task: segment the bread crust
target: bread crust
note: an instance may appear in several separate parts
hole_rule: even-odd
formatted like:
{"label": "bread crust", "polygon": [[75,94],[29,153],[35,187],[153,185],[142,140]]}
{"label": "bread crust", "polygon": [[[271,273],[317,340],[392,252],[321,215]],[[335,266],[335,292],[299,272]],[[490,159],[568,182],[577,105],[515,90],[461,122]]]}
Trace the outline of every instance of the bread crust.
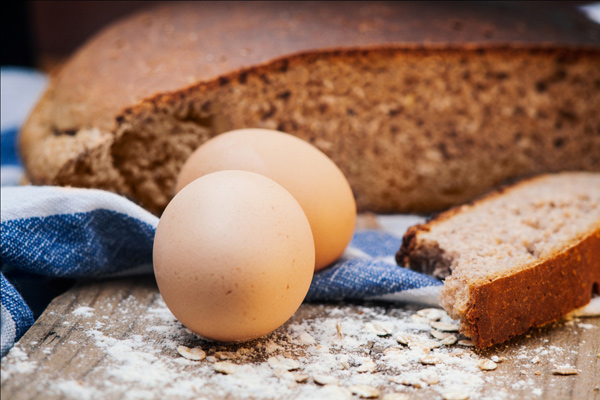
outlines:
{"label": "bread crust", "polygon": [[[476,347],[488,347],[505,341],[524,333],[533,327],[540,326],[559,319],[568,313],[589,303],[593,293],[600,294],[600,222],[594,230],[565,248],[528,265],[514,273],[506,273],[487,282],[468,285],[469,301],[464,312],[460,313],[460,332],[471,338]],[[400,249],[396,254],[396,260],[399,265],[443,279],[451,274],[450,266],[443,274],[436,274],[436,266],[443,254],[431,255],[423,252],[422,246],[432,246],[420,243],[419,235],[433,230],[436,226],[469,209],[539,180],[549,179],[553,175],[546,174],[522,179],[515,183],[504,185],[472,201],[433,216],[427,222],[410,227],[404,235]],[[562,172],[567,175],[571,172]]]}
{"label": "bread crust", "polygon": [[589,303],[593,292],[600,295],[600,228],[571,247],[515,274],[496,279],[486,284],[470,288],[472,301],[461,321],[461,331],[472,339],[473,343],[478,347],[488,347],[524,333],[532,327],[543,325],[556,320],[577,308],[582,307]]}
{"label": "bread crust", "polygon": [[[215,2],[198,4],[186,3],[158,7],[124,19],[107,28],[81,48],[52,78],[48,90],[22,129],[21,150],[28,179],[34,184],[53,184],[100,188],[126,195],[157,214],[173,194],[172,177],[160,177],[159,189],[147,191],[148,184],[131,173],[124,173],[117,153],[120,141],[141,121],[178,112],[190,97],[198,98],[222,88],[238,89],[253,78],[268,80],[270,76],[312,63],[344,61],[359,63],[364,59],[422,57],[457,60],[468,64],[487,55],[509,60],[537,57],[552,63],[576,64],[579,60],[600,61],[600,28],[569,7],[545,7],[546,18],[541,18],[537,6],[530,4],[476,4],[447,6],[441,2],[434,7],[416,3],[394,2],[351,3],[346,8],[338,2],[296,3]],[[398,141],[393,131],[379,138],[359,135],[361,128],[349,138],[334,138],[340,145],[332,150],[320,146],[344,171],[355,191],[359,209],[381,212],[430,212],[467,200],[505,179],[528,173],[577,168],[587,170],[600,169],[600,161],[589,155],[580,158],[574,144],[568,150],[550,148],[548,154],[555,154],[561,160],[536,160],[526,167],[507,166],[486,181],[460,182],[439,190],[417,173],[395,178],[393,155],[381,156],[379,151]],[[343,149],[366,148],[370,159],[363,162],[363,166],[373,164],[375,174],[356,172],[355,153],[343,160]],[[305,125],[297,129],[292,125],[280,128],[319,145],[318,129],[314,138]],[[460,144],[457,140],[455,154],[450,154],[444,143],[434,150],[443,157],[460,158]],[[400,181],[411,181],[415,195],[401,197]],[[600,147],[600,142],[588,134],[585,148]],[[557,14],[574,22],[570,26],[555,23]],[[207,138],[198,137],[181,158]],[[366,114],[359,123],[365,126],[373,120]],[[375,176],[386,167],[385,177]],[[411,136],[423,136],[428,132],[418,132]],[[241,123],[230,128],[249,127]],[[185,160],[177,160],[172,170]],[[214,128],[210,136],[221,133]],[[537,157],[525,154],[523,159]],[[376,186],[371,194],[367,188]]]}

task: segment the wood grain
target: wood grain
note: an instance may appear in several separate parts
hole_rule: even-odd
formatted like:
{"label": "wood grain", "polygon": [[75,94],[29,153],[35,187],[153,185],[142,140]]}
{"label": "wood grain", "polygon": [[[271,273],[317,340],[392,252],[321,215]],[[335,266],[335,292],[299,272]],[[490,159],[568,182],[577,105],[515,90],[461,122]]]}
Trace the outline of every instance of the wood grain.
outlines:
{"label": "wood grain", "polygon": [[[326,304],[304,304],[287,324],[268,337],[247,343],[224,345],[199,339],[170,318],[152,277],[144,277],[82,283],[56,299],[2,362],[2,379],[1,394],[3,399],[169,398],[239,398],[244,389],[227,389],[236,376],[221,375],[208,367],[212,362],[208,359],[195,363],[183,360],[176,350],[176,345],[201,346],[210,356],[221,350],[247,354],[231,362],[258,368],[275,354],[300,360],[301,371],[311,366],[305,361],[310,348],[291,339],[298,335],[298,327],[324,326],[331,319],[340,320],[345,327],[385,318],[395,320],[409,320],[419,306],[381,303]],[[473,357],[488,358],[495,356],[505,359],[495,371],[473,371],[486,382],[470,394],[470,398],[515,399],[600,399],[600,317],[560,322],[530,331],[527,335],[497,347],[481,351],[473,350]],[[376,363],[375,378],[386,378],[406,374],[385,363],[383,352],[394,339],[378,338],[364,343],[347,354],[351,360],[370,358]],[[439,385],[417,388],[389,382],[378,385],[381,395],[392,392],[405,393],[412,399],[442,398]],[[287,381],[269,377],[250,393],[249,398],[285,398],[272,393],[282,390]],[[292,388],[285,387],[292,397],[303,398],[308,393],[323,394],[321,388],[311,379]],[[580,373],[572,376],[556,376],[551,373],[554,365],[574,365]],[[141,350],[135,353],[136,359],[119,359],[119,345]],[[332,345],[328,352],[337,357],[346,350]],[[155,375],[158,366],[168,366],[166,377]],[[345,376],[355,378],[352,366]],[[179,390],[187,384],[191,387],[189,393]],[[414,365],[415,372],[426,366]],[[203,379],[202,384],[195,385],[194,380]],[[472,350],[455,345],[456,349]],[[451,373],[453,366],[445,366]]]}

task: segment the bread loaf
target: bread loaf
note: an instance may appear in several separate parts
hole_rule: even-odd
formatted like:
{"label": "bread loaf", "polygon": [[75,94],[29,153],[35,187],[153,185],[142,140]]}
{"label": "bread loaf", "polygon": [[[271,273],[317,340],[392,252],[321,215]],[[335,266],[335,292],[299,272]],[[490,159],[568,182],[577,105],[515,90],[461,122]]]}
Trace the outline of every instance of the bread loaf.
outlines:
{"label": "bread loaf", "polygon": [[28,179],[32,183],[102,188],[128,196],[153,212],[160,213],[174,193],[176,176],[189,154],[208,138],[230,129],[256,127],[282,130],[311,142],[331,157],[347,176],[355,194],[359,211],[394,212],[432,212],[468,200],[507,179],[544,171],[600,169],[600,28],[569,5],[516,2],[366,2],[362,3],[318,2],[192,2],[158,7],[117,22],[90,40],[53,76],[49,88],[22,129],[21,148]]}
{"label": "bread loaf", "polygon": [[484,197],[478,201],[446,211],[427,223],[410,228],[404,237],[401,249],[397,254],[399,264],[445,279],[440,295],[440,303],[452,317],[461,321],[461,332],[470,337],[477,346],[484,347],[504,341],[529,329],[555,320],[576,308],[582,307],[590,301],[592,293],[600,294],[600,173],[566,172],[533,178]]}

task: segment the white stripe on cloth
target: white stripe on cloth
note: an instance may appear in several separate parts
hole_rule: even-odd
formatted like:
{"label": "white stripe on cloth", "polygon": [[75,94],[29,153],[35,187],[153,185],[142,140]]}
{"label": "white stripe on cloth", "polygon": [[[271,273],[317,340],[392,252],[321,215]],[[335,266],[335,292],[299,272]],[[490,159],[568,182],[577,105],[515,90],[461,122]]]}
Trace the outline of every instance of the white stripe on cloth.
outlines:
{"label": "white stripe on cloth", "polygon": [[140,207],[132,206],[131,202],[122,196],[106,191],[91,189],[56,187],[22,186],[24,187],[6,187],[1,190],[1,221],[6,221],[26,218],[43,217],[65,214],[83,213],[100,209],[113,211],[128,215],[153,227],[157,226],[159,218]]}
{"label": "white stripe on cloth", "polygon": [[1,346],[1,355],[4,356],[13,345],[15,341],[16,337],[16,324],[8,310],[5,307],[3,303],[1,306]]}

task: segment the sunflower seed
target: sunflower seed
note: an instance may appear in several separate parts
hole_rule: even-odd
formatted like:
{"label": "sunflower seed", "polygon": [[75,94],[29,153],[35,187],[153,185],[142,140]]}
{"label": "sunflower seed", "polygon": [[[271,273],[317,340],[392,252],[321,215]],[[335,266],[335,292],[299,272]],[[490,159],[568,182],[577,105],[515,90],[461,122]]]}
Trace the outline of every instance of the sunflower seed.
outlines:
{"label": "sunflower seed", "polygon": [[431,335],[435,338],[439,340],[442,340],[446,338],[451,335],[450,333],[446,332],[439,331],[435,329],[432,329],[430,332]]}
{"label": "sunflower seed", "polygon": [[426,370],[421,373],[420,379],[424,382],[430,385],[434,385],[438,383],[439,383],[440,379],[439,375],[433,371],[429,370]]}
{"label": "sunflower seed", "polygon": [[428,352],[432,349],[440,347],[440,342],[428,339],[422,338],[414,338],[416,339],[408,343],[409,348],[412,349],[420,349],[426,352]]}
{"label": "sunflower seed", "polygon": [[350,359],[348,355],[347,354],[343,354],[338,356],[338,361],[341,368],[345,370],[350,368]]}
{"label": "sunflower seed", "polygon": [[380,396],[380,392],[377,389],[367,385],[353,385],[348,388],[352,393],[357,395],[361,398],[365,398],[369,399],[372,398],[376,398]]}
{"label": "sunflower seed", "polygon": [[420,388],[423,387],[423,382],[419,379],[415,377],[405,377],[400,379],[400,383],[406,386],[411,386],[416,388]]}
{"label": "sunflower seed", "polygon": [[382,398],[382,400],[409,400],[409,396],[407,394],[403,393],[386,393]]}
{"label": "sunflower seed", "polygon": [[419,359],[422,364],[427,365],[434,365],[439,363],[439,359],[438,358],[434,356],[429,354],[426,354],[422,356]]}
{"label": "sunflower seed", "polygon": [[332,384],[326,384],[321,390],[322,398],[335,399],[352,399],[353,397],[352,393],[346,388],[342,387]]}
{"label": "sunflower seed", "polygon": [[441,322],[433,321],[432,323],[431,321],[431,326],[435,329],[446,332],[458,332],[459,330],[459,326],[455,324]]}
{"label": "sunflower seed", "polygon": [[402,333],[395,335],[395,339],[399,344],[408,345],[413,339],[412,335]]}
{"label": "sunflower seed", "polygon": [[392,347],[391,347],[384,349],[383,354],[386,355],[394,356],[398,356],[403,354],[405,350],[402,348],[398,346],[394,346]]}
{"label": "sunflower seed", "polygon": [[469,394],[465,392],[453,390],[449,390],[451,391],[442,392],[441,394],[443,399],[446,400],[468,400],[469,398]]}
{"label": "sunflower seed", "polygon": [[384,337],[387,336],[391,335],[391,330],[379,324],[367,323],[365,326],[366,330],[378,336]]}
{"label": "sunflower seed", "polygon": [[441,342],[442,345],[449,346],[455,344],[457,341],[457,339],[455,335],[450,334],[450,335],[443,339]]}
{"label": "sunflower seed", "polygon": [[494,361],[486,359],[482,359],[477,362],[478,367],[482,370],[487,371],[495,370],[497,368],[497,364]]}
{"label": "sunflower seed", "polygon": [[366,361],[362,363],[359,367],[356,368],[356,371],[360,373],[370,372],[374,372],[376,370],[376,366],[374,362],[370,359],[367,359]]}
{"label": "sunflower seed", "polygon": [[412,314],[414,315],[411,315],[411,320],[414,322],[426,325],[429,325],[431,321],[427,318],[420,316],[416,314]]}
{"label": "sunflower seed", "polygon": [[313,379],[317,384],[324,385],[337,385],[339,381],[335,378],[331,376],[327,375],[323,375],[319,374],[320,375],[313,375]]}
{"label": "sunflower seed", "polygon": [[418,311],[417,310],[417,315],[427,318],[429,320],[433,321],[437,321],[441,319],[442,317],[446,315],[447,314],[443,311],[439,309],[433,308],[429,308],[425,309],[422,309]]}
{"label": "sunflower seed", "polygon": [[216,362],[213,366],[214,370],[220,373],[227,374],[225,375],[230,375],[235,373],[237,369],[236,365],[230,362],[226,361],[221,361],[223,362]]}
{"label": "sunflower seed", "polygon": [[552,370],[552,374],[557,375],[576,375],[578,374],[578,370],[573,367],[567,365],[563,365],[561,366],[557,366]]}
{"label": "sunflower seed", "polygon": [[274,369],[280,369],[288,371],[296,370],[300,368],[300,364],[295,360],[287,358],[280,356],[270,357],[267,361],[270,367]]}
{"label": "sunflower seed", "polygon": [[302,383],[307,381],[309,377],[307,374],[300,373],[296,372],[297,373],[292,373],[293,376],[295,381],[299,383]]}
{"label": "sunflower seed", "polygon": [[214,357],[219,360],[233,359],[237,357],[237,354],[232,352],[220,351],[214,353]]}
{"label": "sunflower seed", "polygon": [[187,359],[197,361],[202,360],[206,358],[206,354],[200,347],[190,348],[186,346],[180,345],[177,349],[178,353],[183,357]]}

